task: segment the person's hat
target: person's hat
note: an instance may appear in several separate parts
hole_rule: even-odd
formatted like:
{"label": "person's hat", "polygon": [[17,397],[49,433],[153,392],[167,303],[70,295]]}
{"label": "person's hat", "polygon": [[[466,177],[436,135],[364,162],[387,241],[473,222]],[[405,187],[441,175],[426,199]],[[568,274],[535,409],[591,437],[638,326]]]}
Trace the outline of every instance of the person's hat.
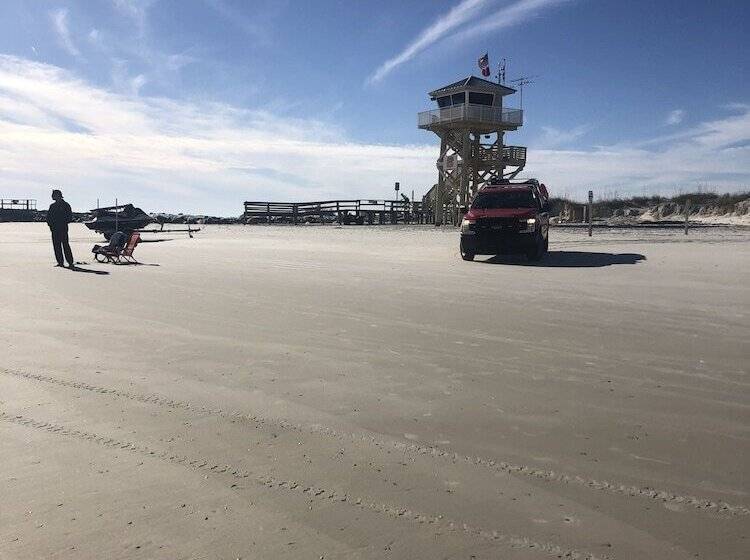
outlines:
{"label": "person's hat", "polygon": [[62,197],[62,193],[61,190],[57,189],[53,189],[52,192],[52,197],[57,196],[55,195]]}

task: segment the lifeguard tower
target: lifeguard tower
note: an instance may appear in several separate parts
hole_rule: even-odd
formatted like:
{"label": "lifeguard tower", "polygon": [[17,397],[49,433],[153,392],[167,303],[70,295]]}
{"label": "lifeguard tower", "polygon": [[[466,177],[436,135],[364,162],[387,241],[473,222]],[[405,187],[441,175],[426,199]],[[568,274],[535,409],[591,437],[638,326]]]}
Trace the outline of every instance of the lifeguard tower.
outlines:
{"label": "lifeguard tower", "polygon": [[513,88],[473,76],[463,79],[430,92],[429,97],[437,103],[437,108],[418,113],[418,127],[436,133],[440,139],[440,153],[437,161],[438,181],[426,198],[433,204],[436,225],[443,224],[443,214],[448,211],[457,223],[459,209],[467,207],[478,189],[487,184],[499,182],[503,179],[512,179],[522,170],[526,162],[526,147],[504,145],[504,134],[509,131],[516,131],[523,123],[523,110],[504,107],[503,98],[516,92]]}

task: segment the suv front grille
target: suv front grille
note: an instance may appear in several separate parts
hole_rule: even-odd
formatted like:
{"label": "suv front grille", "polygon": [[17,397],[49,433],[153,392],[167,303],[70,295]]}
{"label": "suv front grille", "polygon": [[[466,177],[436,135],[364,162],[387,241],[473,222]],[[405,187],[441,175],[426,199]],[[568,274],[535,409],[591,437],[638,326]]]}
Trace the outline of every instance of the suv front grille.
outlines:
{"label": "suv front grille", "polygon": [[515,232],[519,231],[519,218],[479,218],[476,222],[475,229],[478,231],[492,231]]}

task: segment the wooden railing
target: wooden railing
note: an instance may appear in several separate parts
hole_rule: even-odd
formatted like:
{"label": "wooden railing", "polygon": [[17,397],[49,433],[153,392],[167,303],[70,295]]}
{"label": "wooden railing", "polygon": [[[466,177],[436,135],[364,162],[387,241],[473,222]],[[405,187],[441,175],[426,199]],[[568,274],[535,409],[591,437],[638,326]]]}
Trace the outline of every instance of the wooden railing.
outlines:
{"label": "wooden railing", "polygon": [[422,203],[402,200],[346,199],[304,202],[245,201],[244,206],[244,216],[246,223],[302,223],[306,222],[327,223],[366,223],[371,224],[402,223],[425,223],[429,210],[424,212]]}
{"label": "wooden railing", "polygon": [[36,199],[0,199],[0,209],[27,210],[36,210],[36,206],[37,202]]}

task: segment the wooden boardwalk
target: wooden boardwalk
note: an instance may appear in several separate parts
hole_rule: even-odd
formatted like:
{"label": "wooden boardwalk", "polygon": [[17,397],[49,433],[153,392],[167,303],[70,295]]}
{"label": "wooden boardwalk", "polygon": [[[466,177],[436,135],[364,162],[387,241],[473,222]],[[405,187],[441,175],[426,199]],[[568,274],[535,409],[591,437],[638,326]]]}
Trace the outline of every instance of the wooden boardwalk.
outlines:
{"label": "wooden boardwalk", "polygon": [[244,223],[253,224],[272,223],[276,224],[325,223],[368,225],[404,224],[419,224],[434,223],[433,213],[420,202],[401,200],[348,199],[306,202],[245,201],[244,206]]}

